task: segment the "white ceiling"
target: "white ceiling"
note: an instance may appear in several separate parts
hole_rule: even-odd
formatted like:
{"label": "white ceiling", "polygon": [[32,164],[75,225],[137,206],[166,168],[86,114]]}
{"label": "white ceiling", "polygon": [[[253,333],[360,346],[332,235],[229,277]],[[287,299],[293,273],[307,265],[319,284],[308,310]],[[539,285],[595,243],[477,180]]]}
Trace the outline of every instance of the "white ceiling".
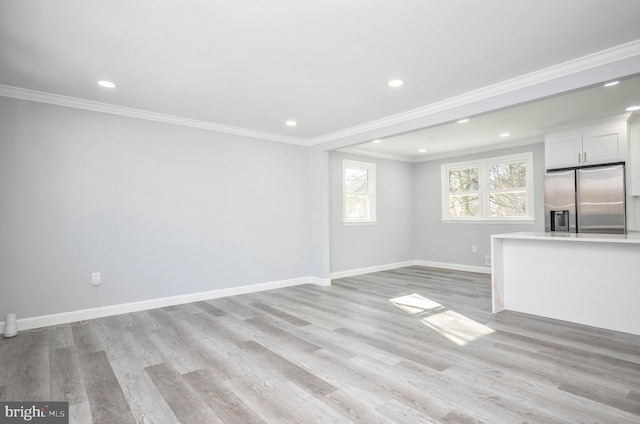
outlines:
{"label": "white ceiling", "polygon": [[[240,1],[190,0],[0,0],[0,95],[39,98],[33,93],[49,93],[40,100],[91,108],[106,104],[204,124],[230,132],[251,134],[267,139],[312,144],[330,139],[373,122],[378,122],[534,72],[632,42],[640,42],[640,1],[634,0],[350,0],[244,0]],[[393,90],[385,84],[394,77],[406,80],[405,86]],[[95,85],[100,78],[114,81],[119,87],[110,90]],[[297,127],[286,127],[285,120],[296,119]]]}
{"label": "white ceiling", "polygon": [[[579,123],[586,123],[621,116],[630,116],[630,112],[626,112],[627,107],[640,104],[640,76],[620,80],[617,85],[606,87],[602,84],[546,98],[478,116],[469,116],[470,120],[465,123],[451,122],[382,139],[377,143],[370,142],[342,149],[342,151],[411,162],[417,162],[468,153],[494,149],[498,146],[511,146],[543,141],[544,133]],[[510,133],[508,137],[501,137],[500,133]]]}

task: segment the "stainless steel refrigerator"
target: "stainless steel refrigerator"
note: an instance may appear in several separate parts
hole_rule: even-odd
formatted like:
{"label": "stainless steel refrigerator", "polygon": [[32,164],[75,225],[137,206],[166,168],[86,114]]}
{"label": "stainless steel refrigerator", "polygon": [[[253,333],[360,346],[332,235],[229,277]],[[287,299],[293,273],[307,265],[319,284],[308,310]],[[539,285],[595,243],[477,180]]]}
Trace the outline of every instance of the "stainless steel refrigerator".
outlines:
{"label": "stainless steel refrigerator", "polygon": [[547,172],[544,179],[545,211],[545,231],[591,233],[622,234],[626,233],[626,213],[625,172],[623,164],[615,165],[599,166]]}

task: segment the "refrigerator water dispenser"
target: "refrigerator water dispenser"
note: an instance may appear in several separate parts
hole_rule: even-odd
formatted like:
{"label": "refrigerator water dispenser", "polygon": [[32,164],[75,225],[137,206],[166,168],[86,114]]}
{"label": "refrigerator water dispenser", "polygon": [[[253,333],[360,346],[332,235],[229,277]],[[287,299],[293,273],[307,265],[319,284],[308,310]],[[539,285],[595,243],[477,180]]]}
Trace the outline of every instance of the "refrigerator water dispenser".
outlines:
{"label": "refrigerator water dispenser", "polygon": [[569,210],[555,210],[550,212],[551,231],[556,232],[569,232]]}

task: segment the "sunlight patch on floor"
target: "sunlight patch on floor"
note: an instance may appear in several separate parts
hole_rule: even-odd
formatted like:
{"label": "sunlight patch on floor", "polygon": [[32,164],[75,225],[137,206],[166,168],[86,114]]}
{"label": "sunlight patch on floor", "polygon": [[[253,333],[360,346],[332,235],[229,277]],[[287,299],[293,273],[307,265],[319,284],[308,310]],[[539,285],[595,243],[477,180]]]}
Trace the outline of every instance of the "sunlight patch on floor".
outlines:
{"label": "sunlight patch on floor", "polygon": [[458,345],[463,346],[480,338],[496,331],[455,311],[449,309],[436,302],[415,293],[410,295],[399,297],[394,299],[390,299],[390,302],[399,308],[413,315],[423,314],[425,317],[420,318],[421,322],[431,329],[437,332],[452,342]]}
{"label": "sunlight patch on floor", "polygon": [[480,338],[496,331],[463,315],[451,310],[448,310],[420,319],[426,326],[438,332],[451,341],[461,346],[463,346]]}
{"label": "sunlight patch on floor", "polygon": [[424,297],[415,293],[410,295],[400,297],[393,299],[389,299],[393,304],[399,308],[407,312],[412,314],[416,314],[421,313],[427,311],[435,310],[444,307],[438,303]]}

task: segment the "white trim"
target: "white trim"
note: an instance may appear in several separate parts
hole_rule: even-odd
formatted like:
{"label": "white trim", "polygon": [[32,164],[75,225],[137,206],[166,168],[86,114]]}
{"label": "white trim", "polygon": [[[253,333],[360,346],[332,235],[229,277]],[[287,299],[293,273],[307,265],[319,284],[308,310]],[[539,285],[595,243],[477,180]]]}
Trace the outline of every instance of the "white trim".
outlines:
{"label": "white trim", "polygon": [[[299,278],[269,282],[215,290],[140,301],[136,302],[98,307],[94,308],[26,318],[16,320],[18,331],[42,327],[60,325],[85,320],[158,308],[225,297],[251,293],[306,284],[313,284],[323,286],[330,286],[332,280],[309,276]],[[0,333],[4,333],[5,323],[3,320],[0,324]]]}
{"label": "white trim", "polygon": [[412,159],[413,158],[400,155],[396,155],[383,153],[374,152],[359,150],[357,145],[349,147],[338,149],[340,152],[364,156],[390,160],[406,162],[411,163],[416,161]]}
{"label": "white trim", "polygon": [[626,126],[630,121],[633,113],[629,112],[622,113],[616,113],[598,117],[599,118],[593,119],[572,121],[569,123],[565,123],[539,129],[543,132],[543,134],[563,132],[573,130],[577,128],[594,127],[599,127],[603,125],[609,125],[613,126],[620,125]]}
{"label": "white trim", "polygon": [[371,273],[406,267],[410,266],[415,265],[415,261],[407,261],[401,262],[374,266],[363,268],[354,269],[330,273],[330,278],[333,279],[343,278],[367,274]]}
{"label": "white trim", "polygon": [[326,287],[331,286],[331,278],[330,278],[309,277],[308,276],[309,282],[309,284],[312,284]]}
{"label": "white trim", "polygon": [[633,41],[568,61],[472,91],[421,107],[343,130],[310,139],[307,144],[311,146],[337,140],[348,137],[402,123],[452,109],[538,84],[640,55],[640,39]]}
{"label": "white trim", "polygon": [[491,144],[460,150],[449,151],[441,153],[414,156],[414,157],[409,156],[397,155],[368,151],[359,149],[362,145],[351,146],[351,147],[337,149],[337,151],[361,156],[391,160],[409,163],[419,163],[443,159],[470,155],[529,145],[540,143],[544,143],[544,137],[541,133],[519,139],[495,144]]}
{"label": "white trim", "polygon": [[364,221],[343,221],[342,224],[344,226],[354,226],[373,225],[377,225],[377,220],[368,220]]}
{"label": "white trim", "polygon": [[408,261],[388,264],[368,267],[335,272],[330,273],[331,279],[336,279],[357,276],[371,273],[384,271],[412,266],[421,266],[453,270],[487,274],[491,274],[491,267],[467,265],[419,260]]}
{"label": "white trim", "polygon": [[535,224],[536,220],[533,218],[524,218],[502,219],[466,219],[462,218],[458,219],[449,218],[447,219],[441,219],[441,223],[446,224],[483,224],[481,225],[490,224],[501,224]]}
{"label": "white trim", "polygon": [[308,145],[304,139],[237,127],[153,112],[94,101],[71,97],[48,93],[0,84],[0,96],[56,105],[105,113],[189,127],[266,140],[301,145]]}
{"label": "white trim", "polygon": [[[122,304],[106,306],[82,310],[18,319],[17,326],[19,332],[31,329],[66,324],[79,321],[135,312],[151,309],[224,297],[251,293],[306,284],[313,284],[321,286],[331,286],[331,280],[336,279],[401,268],[415,265],[429,267],[471,272],[491,274],[491,267],[485,267],[418,260],[407,261],[330,273],[330,279],[310,276],[292,279],[215,290],[211,291],[195,293]],[[5,321],[0,321],[0,333],[4,333]]]}
{"label": "white trim", "polygon": [[527,137],[519,140],[515,140],[502,143],[485,145],[474,148],[459,150],[415,158],[412,162],[415,163],[425,162],[435,160],[471,155],[482,153],[523,146],[541,143],[544,143],[544,135],[537,135],[535,136]]}
{"label": "white trim", "polygon": [[428,261],[420,260],[416,260],[414,265],[429,267],[469,272],[488,274],[491,274],[491,267],[479,266],[475,266],[459,264],[448,263]]}

